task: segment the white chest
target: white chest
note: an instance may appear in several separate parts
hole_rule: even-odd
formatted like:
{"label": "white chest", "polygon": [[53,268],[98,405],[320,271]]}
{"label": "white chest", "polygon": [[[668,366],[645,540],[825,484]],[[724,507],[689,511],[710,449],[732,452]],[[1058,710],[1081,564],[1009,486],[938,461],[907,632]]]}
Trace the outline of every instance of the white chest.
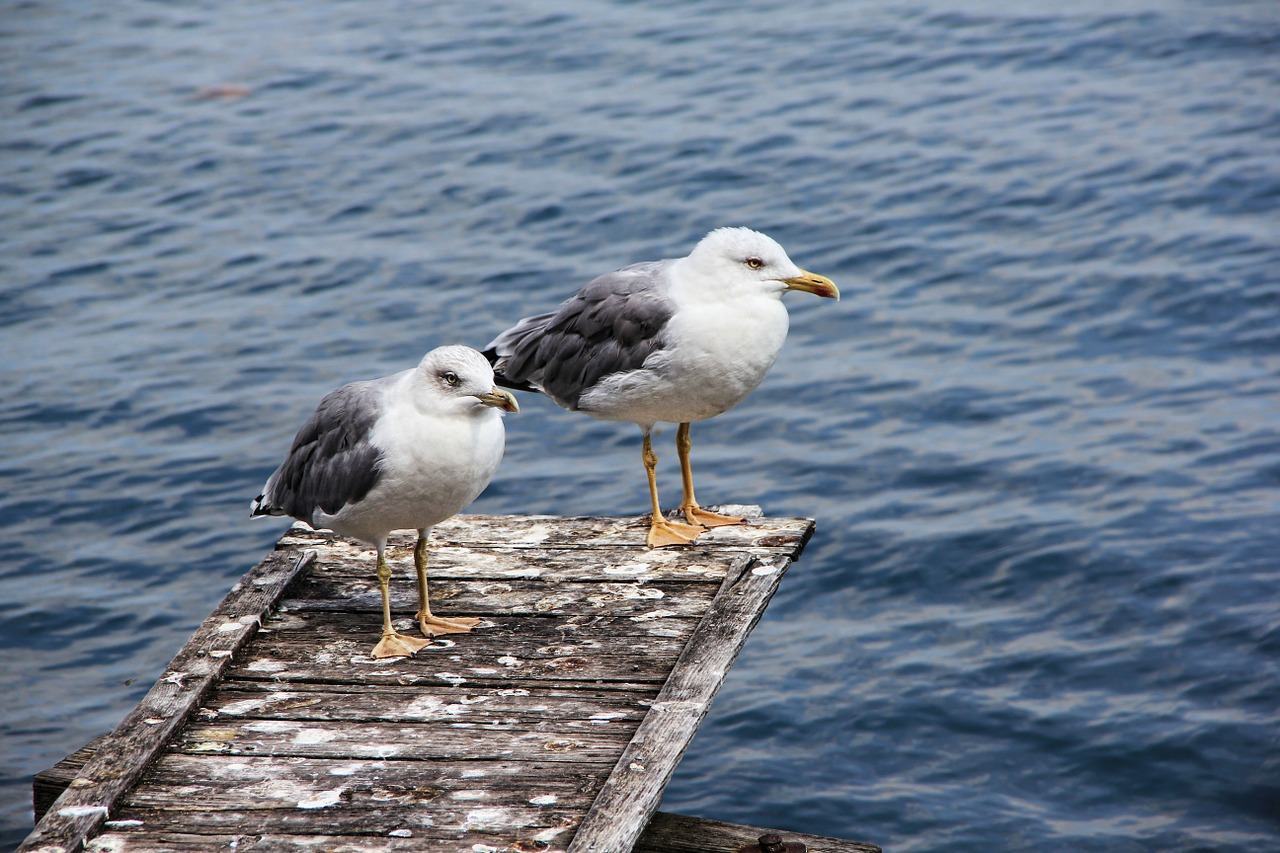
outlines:
{"label": "white chest", "polygon": [[581,400],[582,408],[597,417],[643,423],[695,421],[713,417],[736,405],[759,385],[780,351],[788,330],[788,314],[779,299],[767,298],[746,305],[702,304],[683,305],[668,325],[671,345],[647,359],[643,369],[609,378]]}
{"label": "white chest", "polygon": [[718,305],[692,306],[681,311],[672,321],[672,336],[681,343],[670,350],[669,372],[682,383],[697,383],[707,398],[720,400],[724,410],[738,402],[759,384],[779,354],[788,330],[788,314],[779,300],[768,298],[750,306],[750,310],[732,310]]}
{"label": "white chest", "polygon": [[344,508],[330,522],[331,528],[363,539],[392,529],[422,529],[438,523],[463,510],[484,490],[496,471],[504,450],[504,430],[500,415],[492,409],[481,410],[473,417],[441,419],[422,415],[407,405],[388,411],[370,437],[375,445],[383,449],[383,472],[376,486],[360,503]]}

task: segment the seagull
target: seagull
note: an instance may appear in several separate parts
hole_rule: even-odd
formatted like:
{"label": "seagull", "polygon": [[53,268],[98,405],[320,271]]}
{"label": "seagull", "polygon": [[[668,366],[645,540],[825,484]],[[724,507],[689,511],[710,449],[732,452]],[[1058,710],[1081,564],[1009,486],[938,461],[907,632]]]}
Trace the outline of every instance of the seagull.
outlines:
{"label": "seagull", "polygon": [[384,555],[390,531],[409,528],[419,532],[414,554],[420,604],[416,618],[424,635],[468,632],[480,622],[474,618],[443,618],[431,614],[426,575],[428,537],[433,526],[460,512],[482,492],[493,476],[503,455],[505,435],[500,411],[518,412],[514,395],[496,387],[491,366],[479,352],[466,346],[443,346],[427,353],[417,367],[381,378],[347,384],[327,395],[296,435],[288,455],[253,502],[251,516],[291,516],[317,529],[324,528],[373,545],[377,550],[376,570],[382,598],[383,630],[371,654],[377,658],[411,656],[432,642],[400,634],[392,627],[389,598],[390,571]]}
{"label": "seagull", "polygon": [[[741,227],[711,230],[686,257],[636,264],[596,277],[554,311],[523,319],[489,343],[484,354],[493,363],[498,383],[509,388],[541,392],[564,408],[605,420],[634,422],[643,432],[642,452],[652,504],[652,521],[645,541],[649,548],[688,544],[708,528],[746,521],[703,509],[696,500],[689,459],[691,423],[717,416],[743,400],[760,382],[777,357],[788,331],[788,314],[780,297],[793,289],[837,300],[840,292],[830,279],[798,268],[778,243],[762,233]],[[651,433],[657,422],[679,423],[675,442],[681,467],[685,524],[667,520],[660,510]]]}

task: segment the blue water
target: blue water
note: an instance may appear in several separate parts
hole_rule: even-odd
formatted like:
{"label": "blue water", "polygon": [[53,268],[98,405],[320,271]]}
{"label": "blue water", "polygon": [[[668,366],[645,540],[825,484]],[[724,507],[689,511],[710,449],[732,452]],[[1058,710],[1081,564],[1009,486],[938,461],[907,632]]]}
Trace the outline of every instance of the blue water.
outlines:
{"label": "blue water", "polygon": [[[1056,11],[1006,2],[481,2],[119,3],[8,3],[0,20],[0,523],[6,554],[0,568],[0,839],[15,845],[29,828],[29,776],[117,723],[236,578],[268,551],[282,525],[248,521],[248,503],[319,396],[342,382],[403,369],[440,342],[482,343],[521,316],[550,307],[594,274],[633,261],[680,254],[717,225],[748,224],[776,236],[799,264],[838,281],[842,302],[791,296],[791,339],[765,384],[739,408],[694,430],[700,498],[819,518],[819,532],[756,630],[666,793],[666,810],[872,841],[897,851],[1280,850],[1280,8],[1272,2],[1083,1]],[[647,508],[634,427],[589,421],[527,396],[509,426],[508,458],[477,511],[640,514]],[[658,442],[668,504],[677,484],[670,430]]]}

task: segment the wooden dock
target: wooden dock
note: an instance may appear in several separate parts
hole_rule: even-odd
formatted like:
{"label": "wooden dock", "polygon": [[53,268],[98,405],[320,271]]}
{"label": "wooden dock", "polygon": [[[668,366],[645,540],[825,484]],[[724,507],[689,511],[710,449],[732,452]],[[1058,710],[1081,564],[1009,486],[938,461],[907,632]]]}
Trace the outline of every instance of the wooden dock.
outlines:
{"label": "wooden dock", "polygon": [[[371,549],[297,524],[280,539],[276,550],[242,578],[116,730],[37,779],[37,825],[20,852],[231,850],[418,851],[615,853],[738,850],[766,830],[656,813],[661,794],[748,634],[814,528],[809,519],[764,519],[752,507],[727,509],[754,516],[748,525],[710,530],[694,547],[646,551],[639,518],[462,515],[435,528],[430,557],[431,599],[438,614],[482,617],[475,633],[441,637],[413,658],[372,659],[381,617]],[[400,630],[416,631],[411,535],[392,537],[392,607]],[[812,850],[874,852],[875,846],[808,836]]]}

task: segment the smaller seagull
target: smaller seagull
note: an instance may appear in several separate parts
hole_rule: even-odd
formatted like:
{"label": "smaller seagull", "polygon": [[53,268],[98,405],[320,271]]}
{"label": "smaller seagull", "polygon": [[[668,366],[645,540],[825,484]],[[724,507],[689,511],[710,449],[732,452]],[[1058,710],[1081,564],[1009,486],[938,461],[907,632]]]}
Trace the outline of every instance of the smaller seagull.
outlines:
{"label": "smaller seagull", "polygon": [[375,545],[377,552],[377,576],[382,596],[383,632],[371,655],[376,658],[412,655],[431,642],[400,634],[392,627],[389,598],[390,570],[384,557],[389,532],[399,529],[417,529],[418,537],[414,552],[419,598],[418,622],[424,635],[468,632],[480,622],[477,618],[440,618],[431,613],[426,579],[427,543],[431,528],[467,507],[491,481],[503,454],[505,434],[500,411],[518,412],[517,402],[509,392],[496,388],[492,369],[480,352],[465,346],[444,346],[428,352],[417,367],[387,377],[350,383],[328,394],[299,431],[285,460],[269,479],[253,503],[251,516],[284,515]]}
{"label": "smaller seagull", "polygon": [[[484,353],[494,365],[498,382],[510,388],[542,392],[562,407],[601,419],[636,422],[643,434],[643,454],[652,505],[652,521],[646,540],[649,548],[688,543],[707,528],[745,521],[702,509],[695,497],[689,459],[691,422],[713,417],[736,405],[758,386],[780,352],[790,323],[781,295],[794,290],[838,300],[839,291],[830,279],[800,269],[773,238],[746,228],[721,228],[708,233],[686,257],[636,264],[596,277],[554,311],[521,320],[490,343]],[[676,439],[684,489],[681,510],[688,524],[667,521],[660,509],[650,432],[657,422],[679,423]]]}

